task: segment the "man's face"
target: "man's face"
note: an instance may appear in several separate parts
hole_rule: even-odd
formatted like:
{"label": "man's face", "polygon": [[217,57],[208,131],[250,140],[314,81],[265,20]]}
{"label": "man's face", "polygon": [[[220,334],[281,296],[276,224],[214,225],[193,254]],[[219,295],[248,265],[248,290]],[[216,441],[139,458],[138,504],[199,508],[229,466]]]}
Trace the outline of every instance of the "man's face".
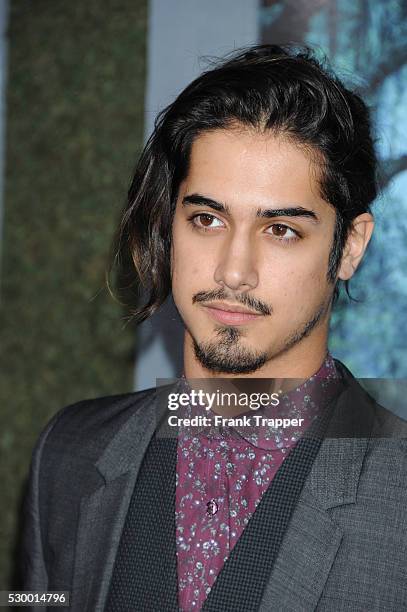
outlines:
{"label": "man's face", "polygon": [[333,287],[327,280],[328,260],[334,234],[335,212],[319,195],[318,171],[307,152],[282,137],[268,133],[264,135],[241,128],[207,132],[198,137],[192,146],[189,174],[180,186],[172,230],[172,248],[171,261],[173,298],[186,328],[187,340],[193,347],[196,359],[209,371],[224,373],[249,373],[257,371],[269,361],[326,335]]}

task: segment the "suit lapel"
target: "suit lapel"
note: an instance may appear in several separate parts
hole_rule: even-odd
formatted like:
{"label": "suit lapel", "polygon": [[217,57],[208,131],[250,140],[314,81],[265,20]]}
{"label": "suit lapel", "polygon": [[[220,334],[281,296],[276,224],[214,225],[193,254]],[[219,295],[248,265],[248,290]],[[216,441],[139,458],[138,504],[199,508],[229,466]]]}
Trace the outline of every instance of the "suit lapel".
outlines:
{"label": "suit lapel", "polygon": [[315,610],[326,582],[343,536],[341,529],[332,522],[325,512],[321,512],[309,506],[300,500],[292,516],[289,527],[286,533],[277,559],[273,567],[259,607],[259,612],[270,612],[270,610],[281,610],[294,612]]}
{"label": "suit lapel", "polygon": [[157,393],[149,395],[142,405],[138,407],[111,441],[95,465],[97,472],[103,477],[105,484],[81,500],[77,533],[72,585],[72,609],[80,611],[103,611],[120,538],[138,473],[146,450],[165,409],[165,405],[157,399]]}
{"label": "suit lapel", "polygon": [[260,612],[265,612],[272,609],[290,611],[305,610],[309,611],[315,609],[320,598],[343,537],[342,529],[330,518],[329,508],[355,503],[358,483],[369,440],[353,439],[325,439],[322,443],[284,537],[278,556],[270,574],[260,608]]}
{"label": "suit lapel", "polygon": [[72,590],[72,608],[79,611],[102,610],[119,541],[136,475],[135,471],[131,471],[106,484],[88,497],[82,499],[81,503],[76,546],[74,572]]}
{"label": "suit lapel", "polygon": [[331,518],[329,510],[335,507],[356,503],[358,485],[375,418],[374,403],[342,364],[337,361],[337,367],[343,374],[345,387],[335,404],[334,409],[317,456],[307,479],[285,535],[276,561],[272,569],[260,608],[261,612],[272,610],[296,611],[301,610],[315,610],[321,596],[343,536],[342,530]]}

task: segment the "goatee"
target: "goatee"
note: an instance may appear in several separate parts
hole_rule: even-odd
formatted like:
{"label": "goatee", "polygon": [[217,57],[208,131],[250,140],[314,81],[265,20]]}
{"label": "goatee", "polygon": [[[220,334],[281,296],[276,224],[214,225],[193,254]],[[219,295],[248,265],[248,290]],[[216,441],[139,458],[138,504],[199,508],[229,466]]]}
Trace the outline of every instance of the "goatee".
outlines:
{"label": "goatee", "polygon": [[234,327],[223,327],[216,330],[218,341],[214,342],[198,343],[193,339],[195,355],[198,361],[208,370],[219,373],[238,374],[246,374],[254,372],[265,364],[268,358],[267,352],[256,352],[239,345],[240,331]]}

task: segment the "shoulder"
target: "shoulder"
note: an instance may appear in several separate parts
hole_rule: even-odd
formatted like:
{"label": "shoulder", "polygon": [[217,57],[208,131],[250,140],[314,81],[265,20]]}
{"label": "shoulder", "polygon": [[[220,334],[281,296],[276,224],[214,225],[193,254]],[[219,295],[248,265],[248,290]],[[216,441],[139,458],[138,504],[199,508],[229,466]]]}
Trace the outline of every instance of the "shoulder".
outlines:
{"label": "shoulder", "polygon": [[53,416],[43,429],[36,443],[33,454],[33,460],[38,462],[44,454],[51,460],[57,455],[61,458],[64,454],[70,457],[83,457],[90,461],[96,459],[116,433],[134,413],[148,406],[154,399],[156,389],[153,388],[137,392],[106,396],[82,400],[64,407]]}
{"label": "shoulder", "polygon": [[373,433],[373,437],[382,437],[407,441],[407,421],[388,409],[377,403],[376,402],[375,427]]}
{"label": "shoulder", "polygon": [[113,422],[121,422],[130,416],[132,413],[148,403],[153,399],[156,389],[153,388],[136,392],[105,396],[89,399],[85,399],[65,407],[58,411],[47,425],[46,429],[50,428],[56,433],[62,429],[67,433],[74,430],[76,434],[82,434],[89,433],[95,429],[102,429],[107,425],[112,426]]}
{"label": "shoulder", "polygon": [[380,404],[374,397],[377,386],[368,385],[368,391],[352,374],[338,359],[334,361],[344,383],[344,389],[338,399],[336,406],[342,432],[343,430],[352,437],[360,437],[379,438],[391,440],[407,440],[407,421],[388,408]]}
{"label": "shoulder", "polygon": [[[386,408],[376,403],[375,408],[375,419],[364,463],[364,474],[371,482],[371,488],[377,489],[376,494],[380,497],[380,489],[385,490],[387,499],[399,498],[401,494],[407,502],[407,422]],[[381,488],[384,482],[384,489]]]}

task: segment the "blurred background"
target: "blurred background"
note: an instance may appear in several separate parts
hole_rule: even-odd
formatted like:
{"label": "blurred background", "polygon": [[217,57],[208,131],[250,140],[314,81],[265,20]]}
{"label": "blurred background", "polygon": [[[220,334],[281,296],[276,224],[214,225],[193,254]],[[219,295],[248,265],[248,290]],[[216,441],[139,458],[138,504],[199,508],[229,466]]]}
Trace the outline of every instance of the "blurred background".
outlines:
{"label": "blurred background", "polygon": [[364,264],[350,286],[358,302],[350,302],[342,296],[332,319],[331,352],[360,377],[407,378],[407,170],[407,3],[402,0],[253,0],[86,0],[0,0],[0,513],[0,589],[19,587],[16,559],[19,544],[21,503],[33,445],[44,425],[59,408],[81,399],[125,392],[154,385],[156,379],[180,375],[182,326],[171,302],[138,330],[126,321],[127,311],[109,295],[104,282],[111,244],[135,164],[158,111],[207,65],[208,57],[220,56],[238,47],[258,42],[312,44],[322,58],[325,53],[342,80],[362,93],[372,110],[381,168],[382,193],[373,210],[378,224]]}

